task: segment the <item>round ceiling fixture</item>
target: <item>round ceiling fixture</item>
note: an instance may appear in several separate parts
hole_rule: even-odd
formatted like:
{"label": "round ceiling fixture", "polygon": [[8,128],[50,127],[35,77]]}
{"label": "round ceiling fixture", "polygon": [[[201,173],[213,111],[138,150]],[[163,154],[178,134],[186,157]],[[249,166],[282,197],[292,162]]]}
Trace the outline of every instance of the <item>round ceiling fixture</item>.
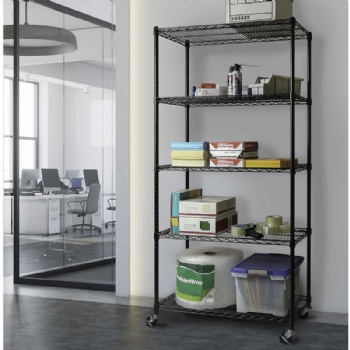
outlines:
{"label": "round ceiling fixture", "polygon": [[[27,1],[25,1],[25,23],[19,26],[19,56],[44,56],[61,54],[73,52],[73,51],[77,50],[77,42],[76,37],[72,32],[67,29],[43,25],[32,25],[27,23]],[[4,55],[14,55],[14,47],[13,43],[14,39],[14,25],[4,25],[3,30]]]}

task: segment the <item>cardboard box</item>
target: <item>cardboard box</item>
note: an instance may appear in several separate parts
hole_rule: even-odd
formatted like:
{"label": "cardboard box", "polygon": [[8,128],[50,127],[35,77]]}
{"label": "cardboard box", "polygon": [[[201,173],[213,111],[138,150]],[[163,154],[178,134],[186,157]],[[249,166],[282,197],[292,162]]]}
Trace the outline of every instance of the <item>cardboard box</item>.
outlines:
{"label": "cardboard box", "polygon": [[217,150],[226,150],[247,151],[257,151],[258,149],[258,142],[256,141],[244,141],[246,142],[238,141],[229,141],[225,142],[224,141],[220,142],[209,142],[209,149],[210,151]]}
{"label": "cardboard box", "polygon": [[215,216],[219,214],[228,210],[236,209],[236,197],[218,196],[203,196],[199,197],[185,200],[180,200],[179,205],[179,215],[189,215],[191,216],[198,215]]}
{"label": "cardboard box", "polygon": [[226,23],[230,23],[247,22],[253,21],[268,20],[287,19],[293,16],[292,12],[292,8],[293,0],[226,0]]}
{"label": "cardboard box", "polygon": [[217,215],[213,216],[204,216],[206,215],[199,216],[179,215],[179,231],[180,235],[206,235],[215,236],[220,233],[228,231],[231,226],[237,223],[237,210],[229,210]]}
{"label": "cardboard box", "polygon": [[213,159],[215,158],[211,159],[210,158],[210,162],[209,166],[212,167],[238,167],[245,167],[245,163],[246,161],[245,159],[229,158],[221,158]]}

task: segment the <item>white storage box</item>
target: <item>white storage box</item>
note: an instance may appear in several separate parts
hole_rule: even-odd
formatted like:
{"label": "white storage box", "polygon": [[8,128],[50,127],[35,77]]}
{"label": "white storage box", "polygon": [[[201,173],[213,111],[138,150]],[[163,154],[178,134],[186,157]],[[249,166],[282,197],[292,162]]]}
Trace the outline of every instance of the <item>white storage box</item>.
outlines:
{"label": "white storage box", "polygon": [[[278,316],[286,316],[289,310],[291,294],[290,279],[290,256],[281,254],[254,254],[231,269],[231,275],[235,277],[236,292],[237,300],[237,312],[245,313],[249,312],[271,314]],[[294,262],[295,272],[294,276],[295,286],[294,290],[295,296],[298,296],[300,288],[299,283],[299,268],[304,258],[296,255]]]}
{"label": "white storage box", "polygon": [[[269,77],[257,77],[255,84],[249,84],[248,87],[251,91],[251,95],[259,95],[282,94],[290,94],[290,80],[291,78],[287,76],[272,75]],[[301,90],[301,82],[305,79],[299,78],[295,78],[295,94],[300,96]]]}
{"label": "white storage box", "polygon": [[270,20],[287,19],[292,17],[292,8],[293,0],[226,0],[226,23],[231,23],[244,22],[266,20]]}

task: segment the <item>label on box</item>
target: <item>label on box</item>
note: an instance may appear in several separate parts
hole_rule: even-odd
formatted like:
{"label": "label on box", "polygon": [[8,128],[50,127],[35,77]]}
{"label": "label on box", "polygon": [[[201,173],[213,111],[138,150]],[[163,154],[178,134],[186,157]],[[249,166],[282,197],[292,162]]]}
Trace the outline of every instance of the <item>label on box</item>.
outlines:
{"label": "label on box", "polygon": [[215,284],[215,265],[205,265],[191,264],[178,261],[177,264],[177,275],[176,282],[177,288],[176,292],[177,296],[184,300],[191,301],[199,302],[203,300],[206,295],[214,288]]}

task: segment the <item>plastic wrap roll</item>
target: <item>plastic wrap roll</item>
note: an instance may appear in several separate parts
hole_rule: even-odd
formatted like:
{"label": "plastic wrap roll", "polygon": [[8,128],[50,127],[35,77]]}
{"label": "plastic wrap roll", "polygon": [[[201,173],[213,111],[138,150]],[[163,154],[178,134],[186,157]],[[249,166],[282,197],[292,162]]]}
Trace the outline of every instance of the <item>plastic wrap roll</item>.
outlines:
{"label": "plastic wrap roll", "polygon": [[271,215],[266,217],[266,225],[273,226],[279,226],[283,224],[283,220],[282,216],[278,215]]}
{"label": "plastic wrap roll", "polygon": [[291,228],[289,224],[284,223],[284,224],[279,226],[279,232],[282,233],[289,233],[291,232]]}
{"label": "plastic wrap roll", "polygon": [[265,235],[263,236],[267,235],[271,235],[278,234],[279,232],[279,226],[273,226],[267,225],[263,225],[262,228],[262,233]]}
{"label": "plastic wrap roll", "polygon": [[256,231],[263,233],[263,226],[267,225],[266,224],[265,222],[260,222],[256,223]]}
{"label": "plastic wrap roll", "polygon": [[177,256],[176,298],[176,303],[182,307],[194,309],[206,309],[221,308],[236,304],[236,297],[235,280],[231,275],[231,268],[235,266],[243,260],[243,254],[241,250],[221,247],[199,247],[181,250]]}

